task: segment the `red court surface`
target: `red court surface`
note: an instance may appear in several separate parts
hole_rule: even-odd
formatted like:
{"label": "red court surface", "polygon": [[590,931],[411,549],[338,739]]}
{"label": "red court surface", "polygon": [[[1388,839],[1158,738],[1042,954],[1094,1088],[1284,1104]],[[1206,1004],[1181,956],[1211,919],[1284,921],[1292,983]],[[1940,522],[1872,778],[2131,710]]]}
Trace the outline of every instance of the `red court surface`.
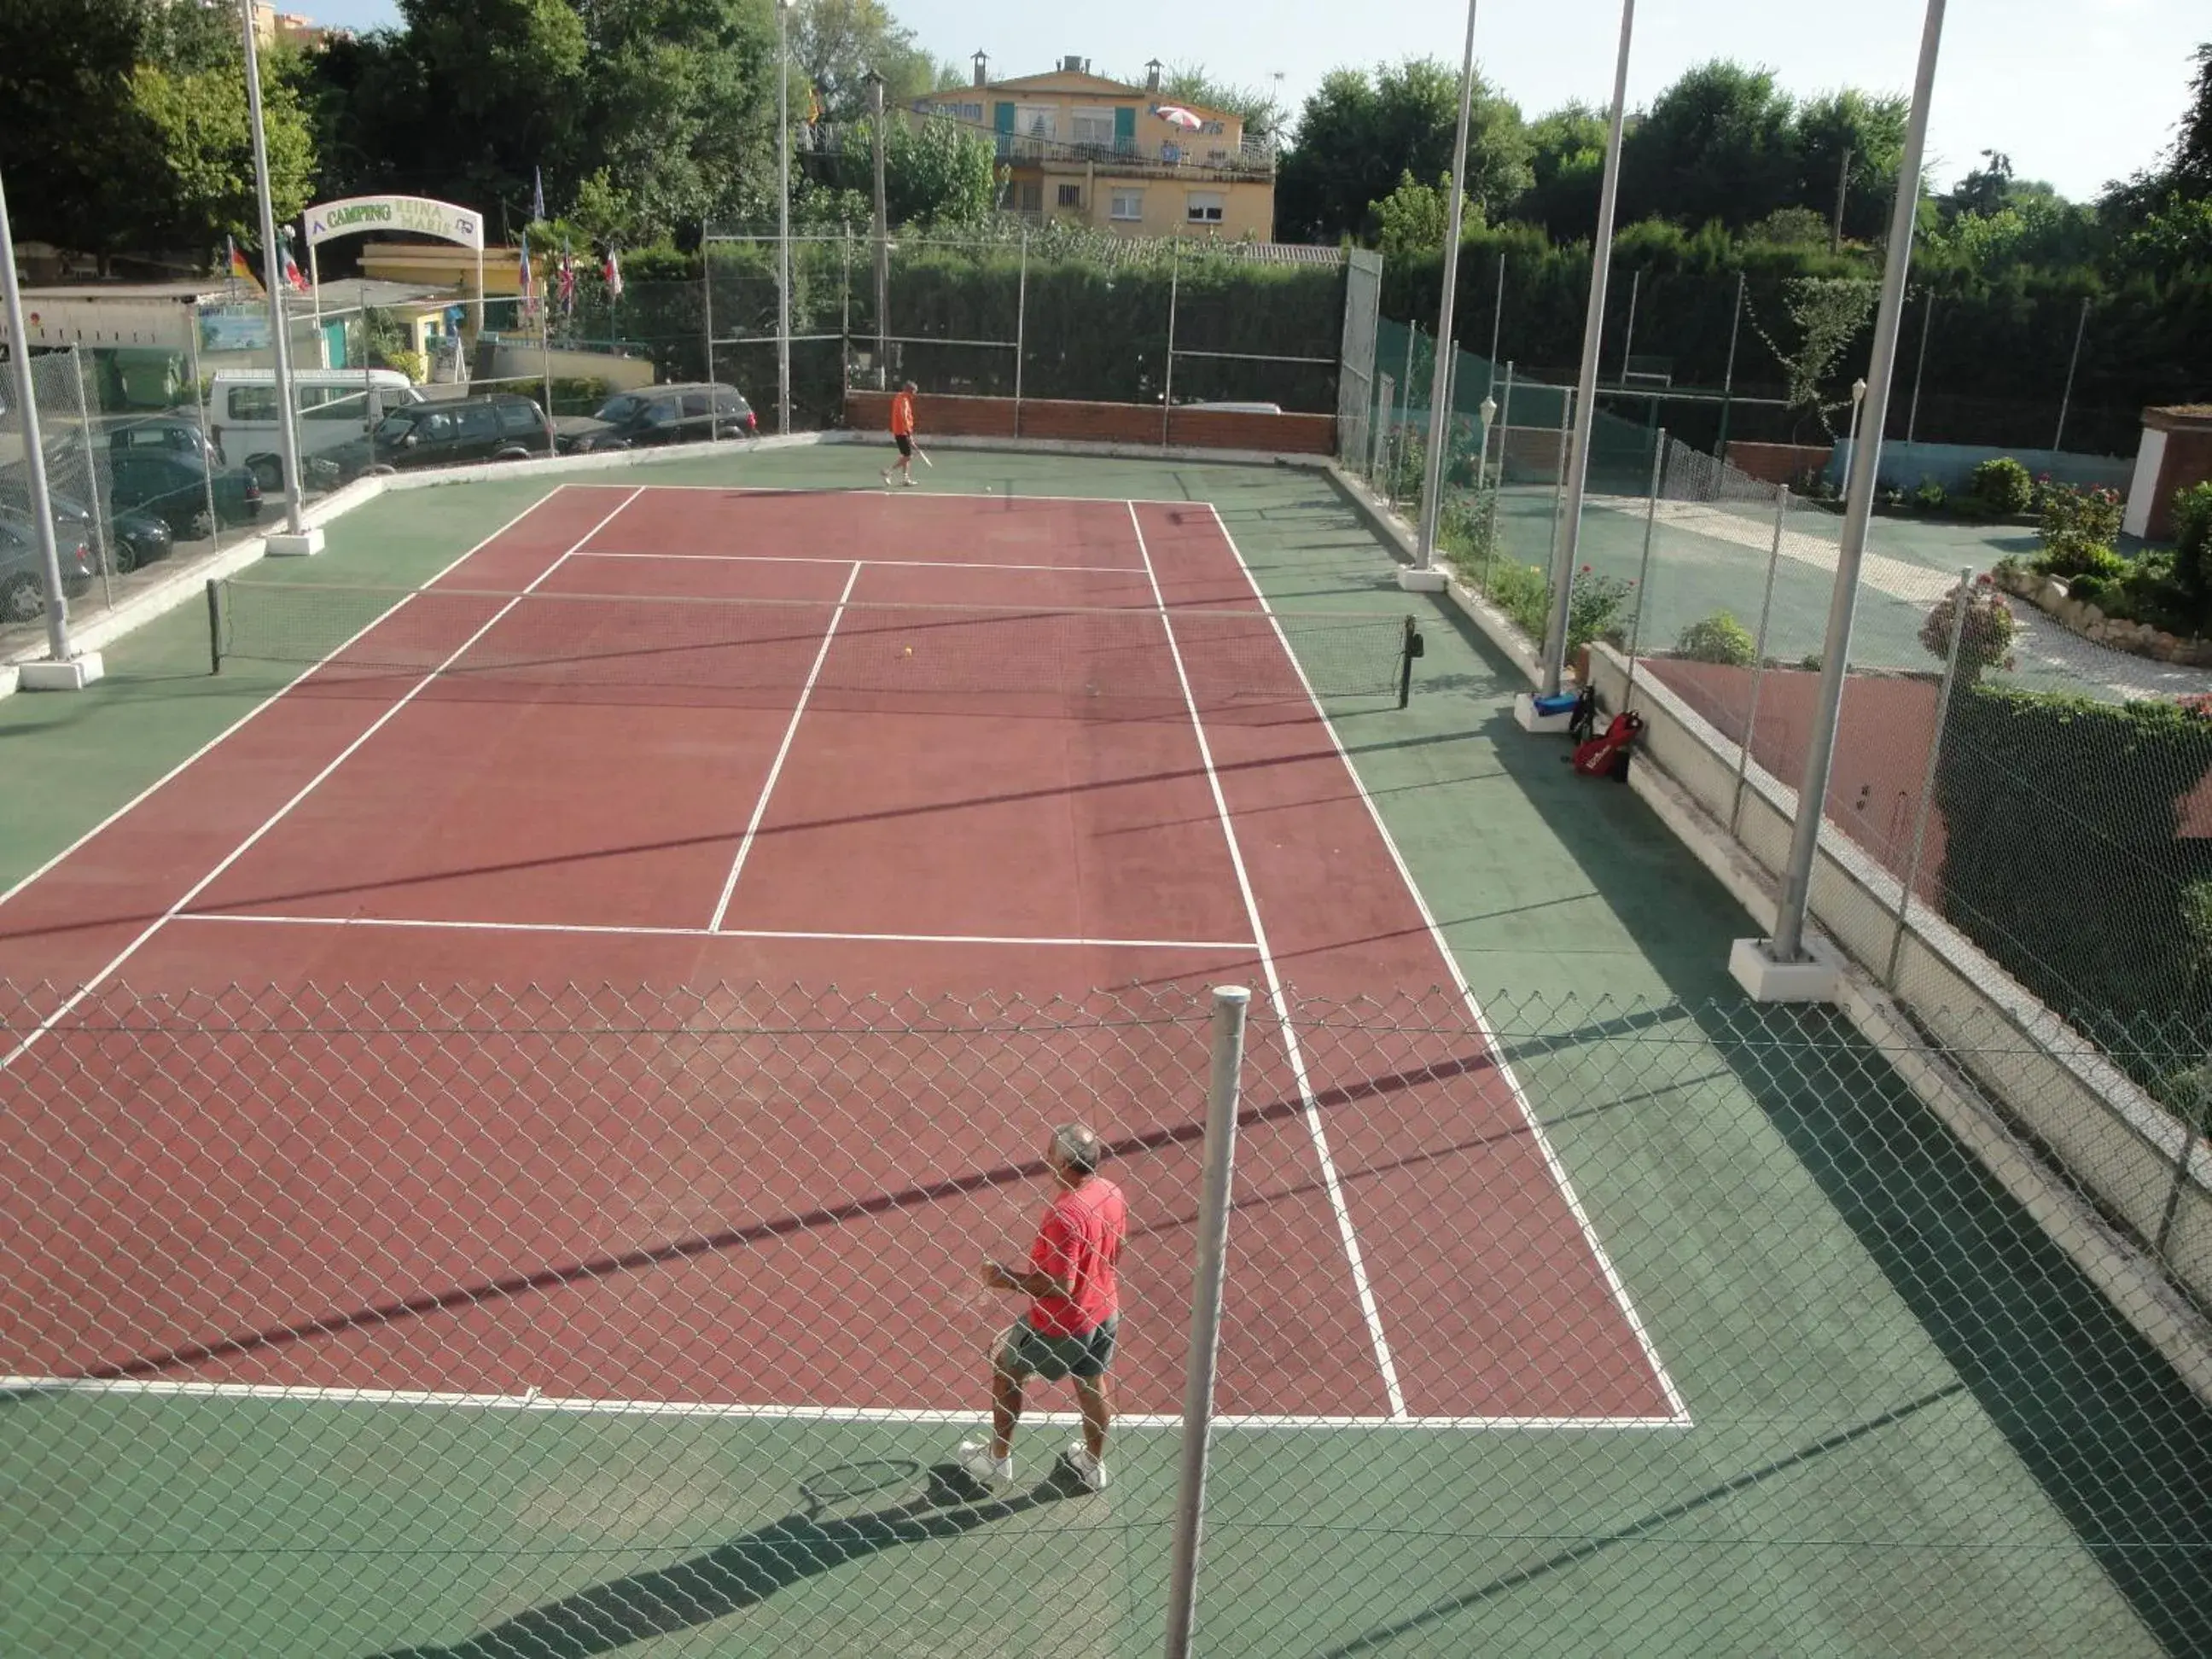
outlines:
{"label": "red court surface", "polygon": [[[1047,1188],[1036,1159],[1049,1123],[1078,1110],[1107,1137],[1132,1205],[1119,1406],[1163,1419],[1179,1405],[1203,1103],[1206,988],[1241,981],[1255,990],[1221,1376],[1224,1413],[1265,1420],[1623,1425],[1683,1423],[1683,1406],[1479,1019],[1384,1032],[1307,1009],[1457,981],[1372,809],[1286,654],[1255,691],[1249,647],[1285,651],[1219,517],[1206,504],[562,486],[0,904],[0,982],[52,985],[3,1055],[22,1123],[0,1155],[15,1274],[0,1293],[0,1374],[504,1395],[838,1415],[974,1413],[986,1341],[1017,1308],[973,1286],[981,1255],[1018,1253]],[[988,642],[1037,632],[976,606],[1127,614],[1049,635],[1035,660]],[[1250,613],[1250,637],[1219,651],[1223,611]]]}

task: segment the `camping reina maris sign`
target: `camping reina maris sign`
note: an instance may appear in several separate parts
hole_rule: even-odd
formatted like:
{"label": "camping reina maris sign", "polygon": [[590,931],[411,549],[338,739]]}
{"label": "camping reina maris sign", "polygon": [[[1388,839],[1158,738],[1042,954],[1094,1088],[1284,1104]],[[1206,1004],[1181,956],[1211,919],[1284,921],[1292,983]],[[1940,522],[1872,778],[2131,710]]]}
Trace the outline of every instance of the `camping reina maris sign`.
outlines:
{"label": "camping reina maris sign", "polygon": [[305,216],[307,243],[312,249],[339,237],[375,231],[400,231],[456,243],[481,251],[483,246],[482,220],[476,212],[451,204],[410,196],[370,196],[337,200],[309,208]]}

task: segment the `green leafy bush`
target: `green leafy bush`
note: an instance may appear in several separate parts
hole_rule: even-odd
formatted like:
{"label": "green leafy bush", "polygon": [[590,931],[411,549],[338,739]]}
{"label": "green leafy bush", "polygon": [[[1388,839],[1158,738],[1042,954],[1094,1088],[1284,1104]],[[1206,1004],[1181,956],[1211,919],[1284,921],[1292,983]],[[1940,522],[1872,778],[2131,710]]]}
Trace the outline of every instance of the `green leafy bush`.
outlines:
{"label": "green leafy bush", "polygon": [[1930,513],[1941,511],[1946,504],[1947,493],[1942,483],[1931,477],[1924,477],[1911,495],[1911,504],[1919,510]]}
{"label": "green leafy bush", "polygon": [[[2011,665],[2010,653],[2017,623],[2004,597],[1984,576],[1977,579],[1967,593],[1963,631],[1957,657],[1960,683],[1972,685],[1989,668]],[[1960,587],[1956,585],[1929,610],[1918,635],[1925,650],[1947,665],[1951,659],[1954,620],[1958,614]]]}
{"label": "green leafy bush", "polygon": [[1614,576],[1596,573],[1590,565],[1583,565],[1576,574],[1570,591],[1566,647],[1571,654],[1597,640],[1607,639],[1619,644],[1625,639],[1620,624],[1633,592],[1634,583]]}
{"label": "green leafy bush", "polygon": [[1735,666],[1750,666],[1756,657],[1756,642],[1751,632],[1729,612],[1724,611],[1685,627],[1677,641],[1677,654],[1692,660]]}
{"label": "green leafy bush", "polygon": [[2082,562],[2087,550],[2094,547],[2109,550],[2119,537],[2121,526],[2120,499],[2117,492],[2102,487],[2084,490],[2073,486],[2051,484],[2045,488],[2038,535],[2043,550],[2035,568],[2061,576],[2093,567]]}
{"label": "green leafy bush", "polygon": [[1539,567],[1509,559],[1495,559],[1479,577],[1480,589],[1534,642],[1543,640],[1551,599],[1547,573]]}
{"label": "green leafy bush", "polygon": [[2024,465],[2010,457],[1997,457],[1985,461],[1975,467],[1972,478],[1972,494],[1990,512],[2003,514],[2017,514],[2028,511],[2033,495],[2033,479]]}
{"label": "green leafy bush", "polygon": [[2176,546],[2173,561],[2173,581],[2182,594],[2201,610],[2212,606],[2212,480],[2177,492],[2172,506]]}
{"label": "green leafy bush", "polygon": [[2130,568],[2130,562],[2107,544],[2075,541],[2069,538],[2050,547],[2034,561],[2033,567],[2039,573],[2067,580],[2070,583],[2084,576],[2093,576],[2109,583],[2126,577]]}
{"label": "green leafy bush", "polygon": [[2075,576],[2068,581],[2068,592],[2070,598],[2086,604],[2099,604],[2102,609],[2100,601],[2106,597],[2114,585],[2106,578],[2093,572]]}

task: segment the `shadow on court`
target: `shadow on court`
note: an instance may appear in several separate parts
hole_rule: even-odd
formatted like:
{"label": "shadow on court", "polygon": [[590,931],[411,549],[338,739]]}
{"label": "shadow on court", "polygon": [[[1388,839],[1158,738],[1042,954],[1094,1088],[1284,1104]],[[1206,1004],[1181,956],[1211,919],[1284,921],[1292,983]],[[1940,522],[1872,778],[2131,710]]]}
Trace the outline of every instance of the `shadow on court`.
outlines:
{"label": "shadow on court", "polygon": [[814,1512],[836,1498],[820,1485],[848,1472],[833,1470],[809,1483],[806,1507],[677,1565],[611,1579],[529,1610],[449,1646],[421,1646],[386,1651],[378,1659],[583,1659],[653,1638],[710,1624],[804,1581],[901,1547],[954,1538],[1082,1494],[1066,1470],[1020,1495],[978,1501],[980,1490],[952,1464],[921,1466],[902,1460],[891,1463],[848,1466],[866,1486],[872,1470],[892,1474],[875,1489],[925,1473],[926,1490],[908,1502],[850,1516],[823,1518]]}

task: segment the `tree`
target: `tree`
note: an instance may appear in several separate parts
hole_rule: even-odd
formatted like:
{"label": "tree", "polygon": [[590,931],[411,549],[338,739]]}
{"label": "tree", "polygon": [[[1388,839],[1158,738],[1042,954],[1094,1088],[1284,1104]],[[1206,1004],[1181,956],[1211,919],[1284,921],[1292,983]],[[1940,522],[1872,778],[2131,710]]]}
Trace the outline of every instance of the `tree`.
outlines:
{"label": "tree", "polygon": [[1792,100],[1778,88],[1772,72],[1717,60],[1690,70],[1662,93],[1624,140],[1620,214],[1623,222],[1659,216],[1692,229],[1710,220],[1738,230],[1790,204],[1799,182]]}
{"label": "tree", "polygon": [[1433,186],[1421,183],[1407,172],[1389,196],[1370,205],[1379,228],[1378,244],[1388,262],[1437,252],[1443,247],[1449,230],[1449,175],[1441,175]]}
{"label": "tree", "polygon": [[[1340,69],[1328,76],[1301,112],[1294,142],[1278,169],[1277,223],[1287,235],[1325,241],[1374,230],[1373,204],[1389,194],[1403,174],[1431,179],[1451,168],[1460,77],[1453,69],[1434,58],[1411,58],[1373,72]],[[1531,183],[1530,147],[1516,106],[1478,81],[1467,153],[1467,187],[1470,200],[1489,210],[1519,198]]]}
{"label": "tree", "polygon": [[[915,123],[890,118],[884,160],[887,217],[893,225],[940,227],[975,224],[991,218],[996,205],[995,149],[990,139],[946,121]],[[862,121],[849,130],[829,173],[802,203],[804,216],[811,222],[868,224],[872,216],[873,131],[872,123]]]}
{"label": "tree", "polygon": [[143,181],[125,158],[143,157],[153,141],[131,95],[131,81],[139,57],[144,20],[137,0],[52,0],[52,3],[0,5],[0,161],[16,236],[106,255],[133,249]]}
{"label": "tree", "polygon": [[2196,198],[2212,197],[2212,41],[2199,46],[2192,56],[2197,68],[2192,84],[2191,102],[2182,118],[2168,166],[2168,179],[2178,192]]}
{"label": "tree", "polygon": [[[242,46],[233,61],[185,73],[145,63],[135,69],[129,94],[150,147],[137,169],[143,202],[137,233],[145,245],[210,253],[227,235],[252,246],[261,241]],[[280,58],[273,54],[261,68],[264,125],[272,208],[279,225],[296,217],[311,198],[315,171],[313,136]]]}
{"label": "tree", "polygon": [[1608,130],[1606,114],[1589,106],[1572,102],[1539,118],[1527,129],[1531,148],[1531,186],[1511,209],[1511,217],[1545,228],[1562,240],[1589,234],[1596,218]]}
{"label": "tree", "polygon": [[[886,106],[897,106],[936,88],[943,82],[939,67],[878,0],[801,0],[790,21],[793,60],[806,78],[827,121],[841,124],[862,118],[870,106],[865,77],[872,69],[884,76]],[[961,81],[957,70],[948,65],[942,71]]]}
{"label": "tree", "polygon": [[1796,166],[1791,204],[1817,212],[1832,222],[1836,189],[1849,159],[1843,231],[1845,238],[1871,243],[1885,233],[1903,155],[1910,101],[1901,97],[1872,95],[1848,88],[1808,101],[1796,110],[1792,138]]}

